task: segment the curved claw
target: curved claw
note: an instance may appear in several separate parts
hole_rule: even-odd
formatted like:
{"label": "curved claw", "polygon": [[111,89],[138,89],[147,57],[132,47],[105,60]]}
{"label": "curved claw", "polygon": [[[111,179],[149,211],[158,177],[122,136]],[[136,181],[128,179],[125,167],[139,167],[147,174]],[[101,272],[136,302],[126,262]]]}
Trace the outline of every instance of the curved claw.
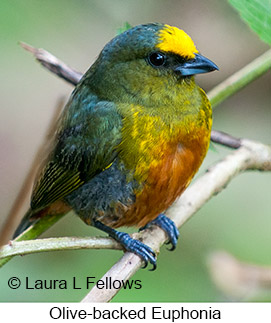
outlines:
{"label": "curved claw", "polygon": [[154,251],[148,246],[138,240],[131,238],[128,233],[120,232],[116,231],[115,239],[122,244],[127,251],[134,253],[140,257],[144,262],[144,264],[141,268],[146,268],[149,262],[153,265],[153,268],[149,270],[152,271],[156,269],[156,260]]}
{"label": "curved claw", "polygon": [[126,250],[135,254],[139,256],[144,262],[143,268],[147,267],[148,263],[152,263],[153,267],[154,268],[150,269],[152,271],[156,269],[156,256],[153,250],[148,246],[138,240],[131,238],[128,233],[118,231],[108,226],[107,226],[101,222],[93,219],[92,221],[92,225],[101,230],[107,233],[113,238],[121,244]]}
{"label": "curved claw", "polygon": [[158,226],[162,229],[167,233],[169,239],[167,243],[165,244],[170,244],[173,246],[172,247],[167,249],[170,251],[173,251],[176,247],[179,235],[179,232],[174,222],[163,214],[160,214],[157,218],[152,221],[142,228],[140,228],[140,231],[144,229],[149,227],[150,225],[154,224]]}

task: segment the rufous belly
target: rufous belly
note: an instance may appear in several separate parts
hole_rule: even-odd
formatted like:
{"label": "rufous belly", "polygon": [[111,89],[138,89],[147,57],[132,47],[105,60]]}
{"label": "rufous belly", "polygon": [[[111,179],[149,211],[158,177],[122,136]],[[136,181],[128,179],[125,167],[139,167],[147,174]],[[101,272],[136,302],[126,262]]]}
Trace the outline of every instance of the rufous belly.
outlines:
{"label": "rufous belly", "polygon": [[153,220],[162,212],[166,210],[186,188],[199,168],[206,154],[208,147],[208,136],[205,135],[189,142],[184,145],[180,144],[181,143],[169,145],[163,159],[154,167],[150,166],[149,172],[142,191],[136,193],[136,202],[132,205],[129,208],[114,226],[115,227],[126,226],[136,226],[141,227]]}

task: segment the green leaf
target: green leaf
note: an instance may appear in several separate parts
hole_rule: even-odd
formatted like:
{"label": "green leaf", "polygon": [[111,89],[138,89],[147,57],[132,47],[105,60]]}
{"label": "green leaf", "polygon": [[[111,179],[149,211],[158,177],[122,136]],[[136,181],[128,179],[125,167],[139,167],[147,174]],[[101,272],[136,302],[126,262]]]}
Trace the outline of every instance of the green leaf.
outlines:
{"label": "green leaf", "polygon": [[230,4],[237,10],[244,21],[249,25],[252,30],[256,32],[261,39],[266,43],[271,44],[271,0],[229,0]]}
{"label": "green leaf", "polygon": [[127,22],[125,22],[123,26],[123,27],[118,28],[117,31],[117,35],[118,35],[127,30],[133,27],[132,26],[132,25]]}

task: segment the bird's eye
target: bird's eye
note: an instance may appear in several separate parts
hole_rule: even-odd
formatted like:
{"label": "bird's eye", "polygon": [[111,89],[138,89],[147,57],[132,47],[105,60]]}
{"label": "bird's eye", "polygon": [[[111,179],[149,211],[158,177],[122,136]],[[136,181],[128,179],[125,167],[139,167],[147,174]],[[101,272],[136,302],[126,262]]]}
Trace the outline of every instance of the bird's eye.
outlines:
{"label": "bird's eye", "polygon": [[155,52],[151,53],[148,57],[148,60],[151,65],[155,67],[159,67],[163,65],[164,64],[166,59],[165,55],[159,52]]}

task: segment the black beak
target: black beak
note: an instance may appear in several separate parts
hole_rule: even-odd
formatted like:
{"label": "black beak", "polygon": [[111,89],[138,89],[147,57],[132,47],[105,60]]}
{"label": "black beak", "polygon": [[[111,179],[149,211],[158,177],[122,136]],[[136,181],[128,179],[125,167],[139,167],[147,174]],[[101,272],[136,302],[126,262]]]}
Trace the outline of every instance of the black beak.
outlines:
{"label": "black beak", "polygon": [[207,73],[215,70],[219,70],[218,66],[217,65],[207,58],[199,54],[195,54],[195,58],[191,60],[185,62],[175,68],[175,71],[179,73],[183,76],[188,76],[196,74]]}

